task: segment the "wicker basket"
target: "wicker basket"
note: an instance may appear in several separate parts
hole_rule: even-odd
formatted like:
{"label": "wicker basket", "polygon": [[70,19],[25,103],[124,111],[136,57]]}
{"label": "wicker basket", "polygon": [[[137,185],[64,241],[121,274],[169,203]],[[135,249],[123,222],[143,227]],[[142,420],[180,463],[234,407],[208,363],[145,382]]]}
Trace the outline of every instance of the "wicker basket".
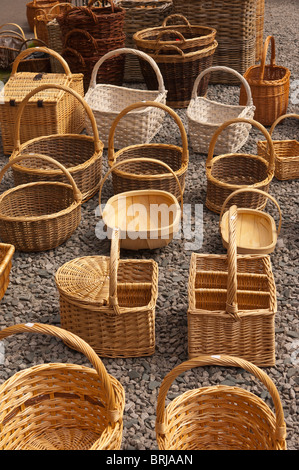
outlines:
{"label": "wicker basket", "polygon": [[[28,49],[19,54],[13,65],[12,73],[9,80],[5,85],[1,93],[0,112],[0,120],[2,135],[3,150],[6,155],[11,153],[14,147],[15,123],[19,105],[26,95],[39,85],[55,83],[68,87],[76,91],[82,96],[84,95],[82,74],[72,74],[67,64],[61,56],[50,49],[41,47],[37,49],[52,56],[64,66],[64,74],[38,74],[30,72],[17,72],[20,61],[35,49]],[[36,95],[28,104],[24,112],[24,116],[21,122],[21,144],[36,137],[54,134],[79,133],[84,129],[85,123],[85,115],[83,109],[77,106],[77,101],[75,97],[63,91],[47,90],[42,94]]]}
{"label": "wicker basket", "polygon": [[60,296],[60,310],[61,326],[84,339],[101,357],[132,357],[149,356],[155,353],[155,310],[158,291],[158,264],[152,260],[119,260],[119,249],[118,230],[115,229],[112,236],[110,257],[98,256],[91,256],[83,257],[72,260],[60,267],[56,274],[55,279]]}
{"label": "wicker basket", "polygon": [[56,4],[60,2],[56,0],[32,0],[31,2],[27,3],[26,8],[26,12],[28,24],[31,31],[34,31],[35,18],[41,9],[46,13]]}
{"label": "wicker basket", "polygon": [[[266,126],[271,126],[276,119],[282,115],[286,114],[289,100],[290,72],[288,68],[281,66],[275,65],[275,41],[273,36],[268,36],[265,40],[261,64],[252,66],[245,72],[244,77],[250,85],[253,101],[256,108],[255,112],[254,119]],[[271,58],[270,65],[266,65],[266,59],[268,47],[271,40]],[[244,106],[246,99],[243,87],[241,87],[240,96],[240,104]]]}
{"label": "wicker basket", "polygon": [[51,73],[50,55],[40,50],[40,47],[47,47],[47,44],[39,39],[34,38],[30,38],[25,40],[22,44],[20,48],[19,53],[21,53],[23,47],[29,43],[34,44],[34,48],[31,47],[26,49],[29,53],[25,57],[20,60],[18,67],[18,72],[31,72],[36,74],[38,73],[42,74],[47,73]]}
{"label": "wicker basket", "polygon": [[2,299],[6,291],[9,284],[9,277],[12,265],[12,258],[14,254],[15,250],[15,246],[8,244],[0,243],[0,300]]}
{"label": "wicker basket", "polygon": [[[1,194],[0,199],[0,237],[3,242],[14,245],[16,250],[27,252],[38,252],[53,249],[65,242],[78,227],[81,219],[81,210],[82,196],[68,170],[50,157],[40,155],[39,158],[50,164],[55,165],[64,172],[70,184],[55,182],[35,182],[21,185],[8,190]],[[2,169],[0,173],[0,183],[6,171],[13,165],[11,160]],[[15,164],[26,158],[30,158],[30,155],[22,155],[14,159]]]}
{"label": "wicker basket", "polygon": [[[214,66],[203,71],[197,78],[194,83],[191,100],[187,109],[188,126],[191,145],[194,151],[200,153],[207,154],[210,142],[213,135],[219,126],[228,120],[236,118],[253,118],[255,108],[253,105],[250,88],[245,79],[236,71],[227,67],[222,66]],[[237,76],[244,85],[247,93],[247,101],[245,106],[239,106],[231,104],[218,103],[205,97],[197,97],[197,91],[199,84],[205,75],[216,72],[223,71]],[[215,153],[218,154],[230,152],[230,153],[238,151],[247,141],[249,133],[251,127],[243,123],[239,123],[226,129],[221,135],[215,146]]]}
{"label": "wicker basket", "polygon": [[[110,131],[108,147],[108,161],[110,168],[114,168],[112,173],[114,194],[117,194],[125,191],[147,189],[154,189],[163,190],[171,193],[179,200],[185,189],[185,177],[188,169],[189,157],[188,144],[186,132],[183,123],[177,114],[165,104],[149,101],[132,104],[119,113],[112,125]],[[160,144],[156,143],[148,144],[139,144],[133,145],[123,148],[115,153],[114,150],[114,135],[118,125],[122,118],[127,116],[131,116],[131,111],[142,108],[144,110],[151,108],[157,108],[162,110],[172,117],[180,132],[182,143],[182,147],[171,144]],[[180,188],[177,183],[172,173],[168,173],[164,168],[159,168],[156,163],[156,159],[170,166],[180,182]],[[114,167],[117,162],[127,162],[119,169]],[[153,162],[144,163],[143,158],[149,159],[153,159]],[[128,162],[129,158],[131,161],[130,165]]]}
{"label": "wicker basket", "polygon": [[[11,69],[11,66],[14,61],[19,53],[21,45],[26,38],[24,33],[21,27],[14,23],[6,23],[0,26],[0,69]],[[7,30],[1,29],[5,27],[12,27],[18,30],[16,31],[12,29]]]}
{"label": "wicker basket", "polygon": [[190,359],[201,354],[229,354],[248,360],[259,366],[269,367],[275,365],[275,314],[277,310],[276,288],[269,255],[237,255],[236,232],[237,206],[233,205],[229,209],[228,221],[229,225],[229,238],[227,255],[201,254],[193,253],[191,257],[188,290],[189,303],[188,308],[188,351]]}
{"label": "wicker basket", "polygon": [[68,343],[79,352],[83,354],[93,367],[66,363],[57,363],[39,364],[18,372],[0,386],[0,450],[119,450],[121,446],[123,429],[123,416],[125,401],[125,394],[122,385],[112,376],[108,374],[102,362],[90,346],[79,337],[59,327],[37,323],[28,323],[10,326],[0,331],[0,341],[12,335],[28,333],[32,334],[49,335]]}
{"label": "wicker basket", "polygon": [[[220,213],[224,201],[231,193],[243,187],[253,187],[268,192],[270,183],[274,176],[274,149],[271,137],[265,128],[256,121],[251,119],[238,118],[226,122],[220,126],[213,136],[209,148],[206,164],[207,190],[206,199],[206,206],[213,212]],[[269,145],[269,161],[257,155],[243,153],[227,153],[219,155],[213,158],[215,145],[220,134],[230,125],[237,123],[248,123],[260,130],[264,135]],[[249,192],[236,198],[231,202],[240,206],[255,209],[263,209],[267,201],[263,195],[250,193]]]}
{"label": "wicker basket", "polygon": [[[273,382],[265,372],[251,363],[240,358],[223,355],[219,356],[200,355],[195,358],[178,365],[164,378],[159,393],[157,403],[156,436],[159,450],[223,450],[286,450],[286,427],[284,419],[283,407],[277,389]],[[247,390],[240,387],[228,385],[207,386],[187,391],[173,399],[165,409],[167,393],[176,377],[192,368],[205,366],[234,367],[238,373],[241,368],[253,375],[255,385],[257,379],[265,386],[271,397],[274,405],[274,411],[259,397]]]}
{"label": "wicker basket", "polygon": [[[275,177],[279,180],[290,180],[299,178],[299,141],[294,139],[295,140],[274,140],[273,142],[275,153]],[[269,153],[266,141],[259,141],[257,144],[257,148],[258,154],[264,158],[268,158]],[[272,137],[273,132],[277,125],[283,120],[287,118],[292,118],[299,119],[299,114],[287,114],[282,116],[281,116],[273,123],[269,132],[270,136]]]}
{"label": "wicker basket", "polygon": [[49,22],[55,20],[57,16],[65,11],[74,7],[71,3],[63,2],[61,3],[57,3],[48,11],[41,10],[37,11],[35,18],[34,25],[34,29],[35,37],[43,41],[51,48],[49,43],[48,26],[47,26]]}
{"label": "wicker basket", "polygon": [[[19,112],[16,118],[14,149],[9,161],[11,161],[15,185],[21,185],[36,181],[61,182],[67,183],[65,175],[55,165],[43,164],[40,160],[39,155],[46,155],[59,162],[69,171],[82,195],[82,204],[92,197],[98,192],[101,181],[102,173],[102,165],[103,143],[100,141],[96,124],[92,111],[83,98],[78,94],[69,88],[54,84],[52,85],[44,85],[35,89],[26,96],[19,106]],[[82,134],[53,134],[49,136],[38,137],[20,145],[20,122],[26,106],[31,97],[47,89],[51,88],[61,90],[74,96],[82,106],[91,123],[93,135],[89,136]],[[18,164],[13,164],[15,158],[22,155],[30,155],[30,159],[25,160]]]}

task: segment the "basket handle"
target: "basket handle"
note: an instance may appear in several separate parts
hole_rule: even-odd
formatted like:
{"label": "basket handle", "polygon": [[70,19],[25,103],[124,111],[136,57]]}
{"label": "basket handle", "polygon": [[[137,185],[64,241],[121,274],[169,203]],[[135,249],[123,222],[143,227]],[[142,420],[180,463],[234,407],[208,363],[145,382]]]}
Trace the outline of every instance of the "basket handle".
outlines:
{"label": "basket handle", "polygon": [[147,54],[142,51],[136,49],[126,48],[122,48],[110,51],[101,57],[95,65],[92,72],[90,84],[90,88],[96,88],[96,83],[98,71],[101,65],[108,59],[116,55],[121,54],[133,54],[147,61],[151,66],[155,72],[158,83],[158,89],[160,93],[164,93],[165,89],[163,77],[159,68],[154,60]]}
{"label": "basket handle", "polygon": [[55,337],[61,340],[71,346],[75,350],[82,353],[94,367],[101,381],[107,400],[107,410],[111,423],[115,423],[119,420],[120,416],[116,406],[116,400],[110,377],[104,365],[99,357],[91,347],[89,344],[76,335],[62,328],[47,324],[37,323],[29,323],[25,324],[18,324],[3,329],[0,333],[0,341],[15,334],[24,333],[35,333],[47,335]]}
{"label": "basket handle", "polygon": [[93,113],[90,107],[86,101],[75,91],[69,87],[63,85],[57,84],[44,84],[30,91],[25,97],[20,104],[16,117],[15,126],[15,130],[14,143],[15,151],[19,151],[21,145],[20,140],[20,134],[21,118],[24,110],[31,97],[35,95],[44,90],[51,89],[56,89],[61,90],[72,95],[81,103],[85,110],[90,121],[93,131],[95,152],[99,152],[103,149],[103,145],[99,138],[98,130],[95,118]]}
{"label": "basket handle", "polygon": [[11,30],[2,30],[4,31],[0,31],[0,36],[9,37],[13,39],[16,39],[22,42],[24,39],[18,32]]}
{"label": "basket handle", "polygon": [[160,43],[161,38],[167,33],[169,33],[177,35],[177,36],[184,44],[186,41],[186,40],[183,34],[180,32],[173,29],[168,29],[170,30],[164,30],[160,31],[157,35],[156,42],[156,46],[157,48]]}
{"label": "basket handle", "polygon": [[93,46],[94,50],[97,51],[97,43],[93,36],[87,31],[82,29],[78,29],[76,28],[74,29],[73,29],[66,34],[64,42],[64,47],[67,48],[68,46],[68,41],[71,36],[75,34],[79,34],[84,36],[86,37],[88,41],[90,41]]}
{"label": "basket handle", "polygon": [[272,134],[276,126],[282,121],[287,118],[292,118],[299,119],[299,114],[291,113],[290,114],[286,114],[279,117],[276,120],[272,125],[269,131],[270,136],[272,137]]}
{"label": "basket handle", "polygon": [[165,18],[162,24],[162,28],[163,27],[167,26],[168,21],[172,19],[179,19],[183,22],[178,24],[184,24],[191,28],[191,25],[187,18],[184,15],[180,14],[176,13],[178,14],[172,14]]}
{"label": "basket handle", "polygon": [[159,392],[157,402],[157,408],[156,429],[157,433],[162,435],[165,434],[166,428],[166,421],[167,417],[165,413],[165,405],[167,393],[175,379],[181,374],[193,368],[200,367],[209,366],[232,367],[241,368],[253,375],[256,378],[266,387],[270,394],[274,405],[276,417],[276,428],[275,437],[278,442],[285,440],[286,434],[286,425],[285,425],[283,409],[279,394],[275,385],[268,375],[263,370],[251,363],[241,358],[225,355],[210,356],[208,355],[202,355],[184,362],[180,364],[167,374],[162,382]]}
{"label": "basket handle", "polygon": [[225,210],[225,209],[229,201],[235,196],[240,193],[249,192],[253,192],[258,193],[263,195],[272,201],[276,206],[278,210],[279,214],[279,222],[277,230],[277,234],[278,236],[281,230],[282,218],[281,210],[279,205],[275,198],[266,192],[255,188],[245,187],[247,188],[241,188],[235,191],[228,196],[224,202],[222,207],[221,210],[219,218],[219,226]]}
{"label": "basket handle", "polygon": [[60,3],[58,3],[53,6],[48,12],[48,17],[49,19],[52,14],[54,13],[52,13],[59,5],[59,7],[63,6],[65,7],[69,7],[70,9],[75,7],[72,3],[64,2]]}
{"label": "basket handle", "polygon": [[[43,47],[47,47],[47,44],[42,40],[36,37],[34,38],[29,38],[25,40],[24,40],[19,49],[19,53],[21,52],[23,48],[28,42],[32,41],[38,43]],[[31,51],[30,54],[33,51],[31,50],[35,48],[30,48],[27,50]],[[34,47],[39,47],[37,46],[36,46]]]}
{"label": "basket handle", "polygon": [[120,244],[119,235],[119,228],[114,228],[112,232],[111,242],[110,259],[110,265],[109,288],[109,305],[114,309],[114,314],[118,315],[121,313],[118,302],[117,291],[117,276],[119,261]]}
{"label": "basket handle", "polygon": [[85,60],[84,59],[82,55],[76,50],[72,48],[68,47],[62,50],[61,55],[63,56],[68,52],[75,56],[79,61],[82,67],[85,68],[86,66]]}
{"label": "basket handle", "polygon": [[0,28],[1,29],[5,26],[12,26],[16,27],[19,31],[18,35],[19,33],[25,41],[26,37],[25,34],[22,28],[18,25],[14,23],[5,23],[1,25]]}
{"label": "basket handle", "polygon": [[155,54],[156,56],[160,54],[160,53],[163,49],[166,50],[173,50],[177,51],[180,56],[184,58],[185,56],[185,54],[183,50],[176,46],[171,44],[167,45],[168,44],[164,44],[155,51]]}
{"label": "basket handle", "polygon": [[225,66],[211,66],[213,67],[209,67],[201,72],[197,77],[194,83],[193,89],[192,92],[191,99],[196,99],[197,95],[197,92],[199,84],[204,76],[209,73],[216,71],[221,71],[229,73],[236,76],[240,81],[243,85],[245,89],[247,97],[247,101],[246,106],[250,106],[254,104],[253,103],[251,89],[247,81],[240,73],[233,69]]}
{"label": "basket handle", "polygon": [[225,122],[221,125],[218,128],[213,135],[209,145],[208,156],[206,162],[206,169],[211,169],[215,146],[217,141],[218,137],[225,128],[232,124],[244,122],[244,123],[251,124],[251,126],[255,127],[261,131],[265,137],[270,149],[270,152],[268,164],[268,173],[273,173],[275,166],[275,152],[273,143],[271,137],[266,129],[263,125],[253,119],[237,118]]}
{"label": "basket handle", "polygon": [[117,125],[122,118],[131,111],[135,109],[147,107],[154,107],[159,108],[163,110],[169,114],[174,120],[178,127],[180,132],[182,143],[182,159],[183,163],[188,163],[189,154],[188,151],[188,143],[186,131],[182,122],[177,113],[170,108],[166,105],[162,103],[151,101],[142,102],[134,103],[123,109],[117,116],[114,120],[110,128],[109,136],[108,141],[108,161],[112,163],[115,161],[114,154],[114,136]]}
{"label": "basket handle", "polygon": [[74,6],[74,7],[63,13],[63,20],[66,20],[69,15],[74,12],[76,13],[79,12],[85,14],[90,17],[93,21],[95,25],[99,24],[99,20],[97,16],[91,9],[86,6]]}
{"label": "basket handle", "polygon": [[228,221],[229,230],[227,256],[228,269],[227,290],[226,313],[232,316],[236,320],[241,320],[238,313],[237,294],[237,255],[236,234],[237,212],[237,207],[238,206],[234,205],[229,208]]}
{"label": "basket handle", "polygon": [[260,69],[260,80],[262,81],[264,78],[265,66],[268,49],[270,41],[271,41],[271,56],[270,63],[271,67],[275,66],[275,40],[273,36],[268,36],[265,41],[262,54]]}
{"label": "basket handle", "polygon": [[26,57],[34,52],[43,52],[48,54],[52,56],[58,60],[63,67],[65,73],[70,80],[72,78],[72,74],[70,69],[66,61],[57,52],[46,47],[36,47],[34,48],[30,48],[26,49],[19,54],[16,58],[13,64],[11,75],[11,77],[14,76],[17,72],[18,67],[20,62]]}

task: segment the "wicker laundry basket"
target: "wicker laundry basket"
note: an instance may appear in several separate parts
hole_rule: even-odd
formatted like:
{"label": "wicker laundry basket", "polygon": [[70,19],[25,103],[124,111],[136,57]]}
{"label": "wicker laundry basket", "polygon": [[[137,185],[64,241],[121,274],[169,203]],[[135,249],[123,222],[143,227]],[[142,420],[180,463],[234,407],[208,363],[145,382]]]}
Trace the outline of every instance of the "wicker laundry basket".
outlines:
{"label": "wicker laundry basket", "polygon": [[[85,100],[90,106],[94,114],[104,146],[108,148],[108,142],[109,132],[114,120],[123,109],[132,104],[143,100],[148,101],[153,101],[165,104],[167,92],[165,89],[162,75],[158,67],[151,57],[141,51],[129,48],[122,48],[107,53],[98,61],[94,67],[89,88],[85,96]],[[106,60],[120,54],[131,55],[142,57],[151,64],[157,76],[158,84],[158,90],[146,90],[96,83],[97,74],[101,66]],[[158,132],[162,125],[165,113],[158,108],[147,107],[125,116],[120,124],[114,137],[114,145],[117,149],[139,143],[137,142],[149,143]],[[87,133],[91,133],[91,127],[88,120],[86,126]]]}
{"label": "wicker laundry basket", "polygon": [[[206,206],[213,212],[220,213],[224,201],[232,192],[243,187],[253,187],[268,192],[270,183],[274,176],[274,149],[271,137],[265,128],[260,123],[251,119],[237,118],[228,121],[221,125],[214,134],[210,143],[208,155],[206,162],[207,191],[206,198]],[[269,145],[269,161],[257,155],[242,153],[227,153],[219,155],[213,158],[214,148],[219,135],[230,125],[237,123],[247,123],[261,131],[265,137]],[[231,202],[246,208],[263,209],[267,201],[262,194],[244,193]]]}
{"label": "wicker laundry basket", "polygon": [[35,38],[32,38],[24,40],[20,47],[19,53],[21,53],[23,47],[29,44],[34,45],[34,51],[32,47],[26,48],[26,50],[30,51],[27,56],[22,58],[19,63],[18,68],[18,72],[28,72],[44,74],[45,73],[51,73],[51,64],[49,55],[43,51],[39,50],[40,47],[47,47],[47,44],[39,39]]}
{"label": "wicker laundry basket", "polygon": [[0,333],[0,341],[14,335],[27,333],[31,334],[47,335],[68,343],[76,350],[84,355],[93,367],[83,365],[67,363],[54,363],[38,364],[29,368],[19,371],[0,386],[0,450],[119,450],[121,446],[123,429],[123,416],[125,401],[124,389],[117,379],[110,375],[100,359],[91,347],[79,337],[61,328],[55,326],[37,323],[27,323],[14,325],[3,329]]}
{"label": "wicker laundry basket", "polygon": [[[0,69],[6,70],[6,69],[10,70],[12,64],[16,58],[19,53],[20,48],[26,38],[24,32],[21,27],[14,23],[6,23],[0,26]],[[15,29],[2,29],[5,27],[13,28]]]}
{"label": "wicker laundry basket", "polygon": [[155,310],[158,291],[158,264],[152,260],[119,260],[119,242],[118,235],[119,231],[115,229],[112,234],[110,258],[103,256],[91,256],[81,257],[70,261],[60,267],[56,274],[55,279],[60,296],[60,310],[61,326],[84,339],[101,357],[132,357],[149,356],[155,353]]}
{"label": "wicker laundry basket", "polygon": [[[177,366],[165,376],[160,389],[157,402],[156,435],[159,450],[178,450],[182,451],[196,450],[286,450],[286,425],[284,419],[283,407],[276,387],[272,380],[264,371],[253,364],[241,358],[224,355],[198,355],[198,357],[189,360]],[[245,389],[238,386],[225,385],[207,386],[187,391],[170,401],[165,410],[167,394],[175,379],[181,374],[193,368],[205,366],[234,367],[238,373],[240,368],[250,373],[256,385],[256,378],[262,383],[271,396],[274,407],[274,412],[260,397]]]}
{"label": "wicker laundry basket", "polygon": [[[286,180],[299,179],[299,142],[296,138],[292,140],[273,140],[273,144],[275,153],[275,170],[274,174],[277,179],[282,181]],[[271,138],[274,130],[278,124],[287,118],[299,119],[299,114],[290,113],[279,117],[272,125],[269,132]],[[257,141],[257,148],[258,154],[264,158],[268,158],[269,150],[266,141]]]}
{"label": "wicker laundry basket", "polygon": [[[82,97],[72,89],[59,85],[51,84],[53,85],[43,85],[30,92],[23,100],[18,109],[18,113],[16,119],[14,149],[10,158],[11,161],[15,185],[21,185],[36,181],[61,182],[67,183],[67,179],[65,175],[61,170],[47,162],[43,164],[40,160],[39,155],[46,155],[59,162],[65,167],[74,179],[76,184],[82,195],[82,204],[92,197],[98,192],[101,181],[102,173],[102,166],[103,144],[99,138],[97,127],[94,116],[91,109]],[[20,142],[20,125],[23,114],[27,104],[32,97],[51,88],[62,91],[75,97],[79,105],[81,105],[91,123],[93,135],[88,137],[84,134],[53,134],[49,136],[44,136],[29,140],[21,145]],[[23,155],[30,155],[30,159],[26,159],[14,165],[14,159]]]}
{"label": "wicker laundry basket", "polygon": [[32,0],[31,2],[27,3],[26,8],[26,14],[29,27],[32,31],[34,31],[35,17],[40,13],[38,12],[42,9],[46,13],[56,4],[60,2],[56,0]]}
{"label": "wicker laundry basket", "polygon": [[[5,243],[14,245],[16,250],[27,252],[38,252],[53,249],[65,242],[78,227],[81,219],[81,210],[82,196],[73,178],[65,167],[50,157],[40,155],[39,158],[52,165],[56,164],[59,169],[64,172],[70,184],[59,182],[34,182],[21,185],[7,190],[0,195],[0,239]],[[0,183],[6,171],[12,166],[12,160],[2,168],[0,175]],[[26,158],[30,158],[30,155],[23,155],[13,159],[16,164]]]}
{"label": "wicker laundry basket", "polygon": [[12,258],[14,254],[15,250],[15,246],[8,244],[0,243],[0,300],[2,299],[6,291],[9,284],[9,277],[12,265]]}
{"label": "wicker laundry basket", "polygon": [[[207,69],[200,73],[194,83],[191,100],[187,109],[188,125],[190,142],[194,151],[200,153],[207,154],[210,142],[214,133],[220,125],[228,120],[236,118],[253,118],[255,108],[253,105],[250,88],[244,77],[236,71],[227,67],[221,66],[215,66]],[[247,101],[245,106],[230,104],[219,103],[202,96],[197,96],[197,91],[200,81],[208,74],[216,72],[223,71],[236,76],[243,82],[247,93]],[[251,126],[243,123],[240,123],[226,128],[217,141],[215,147],[215,153],[218,154],[230,152],[230,153],[238,151],[247,141]]]}

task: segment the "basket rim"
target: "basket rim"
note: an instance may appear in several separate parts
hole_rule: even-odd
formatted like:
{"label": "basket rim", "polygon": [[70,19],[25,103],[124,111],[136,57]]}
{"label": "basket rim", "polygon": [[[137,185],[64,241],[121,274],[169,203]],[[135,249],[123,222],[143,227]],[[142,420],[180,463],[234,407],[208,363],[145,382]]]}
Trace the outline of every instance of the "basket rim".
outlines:
{"label": "basket rim", "polygon": [[217,123],[215,122],[205,122],[195,118],[195,116],[192,116],[192,108],[199,103],[203,102],[208,105],[210,104],[214,106],[220,108],[225,109],[240,110],[239,114],[236,118],[243,117],[244,112],[254,112],[255,108],[254,104],[248,105],[232,105],[215,101],[209,99],[204,96],[198,96],[191,99],[188,106],[186,110],[186,114],[189,119],[195,123],[203,125],[214,126],[212,127],[218,128],[222,121]]}
{"label": "basket rim", "polygon": [[[147,44],[149,48],[149,46],[157,44],[157,40],[145,39],[144,40],[143,35],[149,34],[151,32],[155,33],[156,32],[158,33],[162,31],[171,31],[177,29],[179,33],[181,28],[185,28],[183,29],[189,28],[187,25],[179,24],[175,25],[161,26],[148,28],[138,31],[133,35],[133,39],[137,42],[138,40],[142,45]],[[211,38],[211,41],[215,39],[217,33],[216,29],[211,27],[198,24],[190,25],[191,29],[196,29],[203,30],[209,33],[201,37],[201,36],[190,38],[185,39],[183,44],[187,45],[191,42],[196,41],[201,39],[205,39]],[[163,41],[166,45],[168,44],[172,44],[176,42],[175,40]]]}
{"label": "basket rim", "polygon": [[[218,46],[218,43],[215,39],[212,44],[208,46],[203,49],[198,50],[194,52],[186,53],[181,49],[181,53],[172,55],[162,54],[160,55],[158,50],[154,53],[146,53],[150,56],[158,63],[161,62],[181,62],[185,63],[186,62],[195,60],[199,60],[204,57],[209,57],[207,56],[213,55]],[[169,46],[163,46],[160,48],[167,47],[171,47]]]}
{"label": "basket rim", "polygon": [[248,68],[246,72],[244,73],[244,77],[250,85],[259,86],[278,86],[286,83],[289,81],[291,74],[290,70],[287,67],[275,65],[265,65],[265,69],[280,69],[285,71],[285,75],[281,78],[277,80],[269,80],[256,78],[256,79],[251,78],[250,74],[254,70],[258,70],[262,66],[258,65],[252,65],[252,66]]}

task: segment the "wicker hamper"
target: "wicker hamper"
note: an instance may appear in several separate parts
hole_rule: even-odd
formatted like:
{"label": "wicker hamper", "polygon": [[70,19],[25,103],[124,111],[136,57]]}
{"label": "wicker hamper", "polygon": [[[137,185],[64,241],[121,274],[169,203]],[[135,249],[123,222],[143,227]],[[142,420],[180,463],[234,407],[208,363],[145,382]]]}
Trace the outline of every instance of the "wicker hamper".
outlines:
{"label": "wicker hamper", "polygon": [[[6,23],[0,26],[0,69],[6,70],[6,69],[10,70],[13,63],[19,53],[21,45],[26,38],[24,32],[21,27],[16,24],[12,23]],[[1,29],[5,27],[12,27],[15,29]],[[14,30],[17,29],[17,31]]]}
{"label": "wicker hamper", "polygon": [[125,394],[122,385],[112,376],[108,373],[101,360],[90,346],[79,337],[63,329],[55,326],[37,323],[27,323],[14,325],[3,329],[0,333],[0,341],[16,334],[32,334],[47,335],[68,343],[77,351],[83,354],[93,367],[68,363],[54,363],[38,364],[17,372],[0,386],[0,450],[117,450],[121,448],[123,428],[123,416],[125,401]]}
{"label": "wicker hamper", "polygon": [[[238,357],[223,355],[198,355],[198,357],[189,360],[177,366],[166,375],[160,388],[157,402],[156,435],[159,450],[178,450],[182,451],[197,450],[286,450],[286,425],[284,419],[283,407],[276,386],[267,374],[252,363]],[[240,367],[252,375],[254,386],[257,379],[263,384],[271,396],[274,407],[274,412],[262,398],[244,388],[228,385],[207,386],[187,391],[170,401],[165,410],[167,394],[176,378],[181,374],[193,368],[206,366],[233,367],[239,372]]]}
{"label": "wicker hamper", "polygon": [[14,254],[15,250],[15,246],[8,244],[0,243],[0,300],[2,299],[7,289],[9,282],[9,277],[12,265],[12,258]]}

